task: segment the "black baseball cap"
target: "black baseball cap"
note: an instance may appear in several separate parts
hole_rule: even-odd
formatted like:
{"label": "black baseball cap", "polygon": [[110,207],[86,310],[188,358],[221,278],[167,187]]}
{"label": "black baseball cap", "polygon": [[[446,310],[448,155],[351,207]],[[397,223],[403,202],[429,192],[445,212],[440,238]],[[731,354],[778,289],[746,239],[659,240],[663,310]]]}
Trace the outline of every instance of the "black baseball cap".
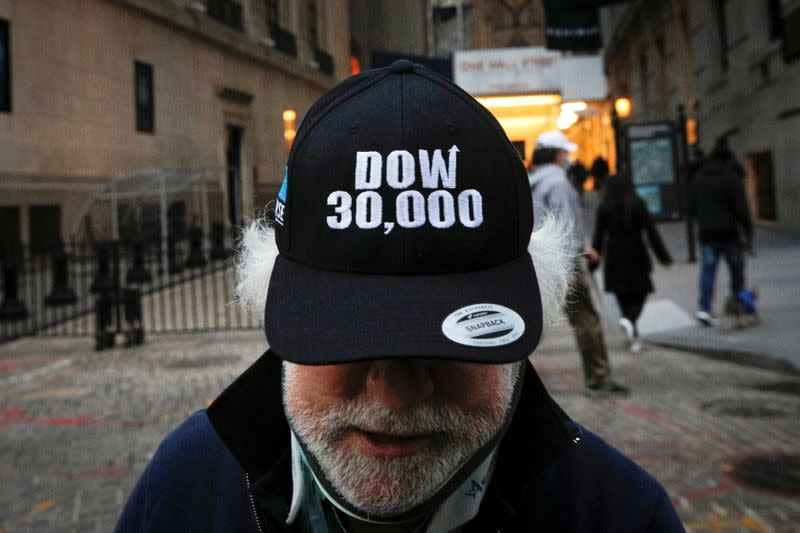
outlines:
{"label": "black baseball cap", "polygon": [[528,357],[538,343],[542,332],[542,308],[534,267],[527,249],[533,226],[532,202],[526,173],[521,159],[496,120],[482,105],[452,82],[408,60],[399,60],[387,67],[367,71],[342,82],[313,104],[297,133],[276,203],[274,228],[279,252],[272,271],[265,309],[265,329],[270,348],[278,357],[300,364],[330,364],[373,359],[417,357],[491,363],[513,362]]}

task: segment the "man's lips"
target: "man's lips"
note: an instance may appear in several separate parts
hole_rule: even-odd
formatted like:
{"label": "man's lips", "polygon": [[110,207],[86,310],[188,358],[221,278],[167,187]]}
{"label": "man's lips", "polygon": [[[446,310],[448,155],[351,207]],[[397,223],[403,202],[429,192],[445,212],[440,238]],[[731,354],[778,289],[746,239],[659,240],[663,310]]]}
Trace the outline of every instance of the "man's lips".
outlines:
{"label": "man's lips", "polygon": [[432,443],[435,434],[431,433],[425,434],[401,435],[367,431],[356,428],[351,428],[348,433],[357,448],[362,452],[368,455],[391,457],[399,457],[411,455],[419,452]]}

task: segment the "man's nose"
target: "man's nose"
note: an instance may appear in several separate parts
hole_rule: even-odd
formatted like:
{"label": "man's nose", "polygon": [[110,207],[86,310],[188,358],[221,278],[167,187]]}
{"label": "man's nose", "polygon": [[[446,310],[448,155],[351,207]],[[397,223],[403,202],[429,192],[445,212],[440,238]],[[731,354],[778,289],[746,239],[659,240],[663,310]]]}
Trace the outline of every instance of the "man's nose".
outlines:
{"label": "man's nose", "polygon": [[366,389],[368,393],[387,407],[391,409],[403,409],[426,401],[433,395],[434,389],[429,360],[377,360],[370,363],[370,367],[366,379]]}

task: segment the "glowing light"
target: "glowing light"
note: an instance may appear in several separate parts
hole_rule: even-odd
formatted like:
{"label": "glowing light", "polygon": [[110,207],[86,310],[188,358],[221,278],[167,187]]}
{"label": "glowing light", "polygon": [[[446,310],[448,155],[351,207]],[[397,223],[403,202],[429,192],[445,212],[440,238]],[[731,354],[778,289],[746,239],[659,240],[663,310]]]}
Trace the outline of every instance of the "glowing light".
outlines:
{"label": "glowing light", "polygon": [[580,101],[575,101],[571,102],[565,102],[561,104],[561,110],[564,111],[566,110],[576,112],[582,111],[586,110],[588,106],[586,102]]}
{"label": "glowing light", "polygon": [[688,119],[686,122],[686,137],[688,145],[693,145],[697,144],[698,140],[697,133],[697,119]]}
{"label": "glowing light", "polygon": [[286,122],[290,122],[295,120],[296,118],[296,112],[292,109],[286,109],[285,111],[284,109],[282,116],[284,121]]}
{"label": "glowing light", "polygon": [[480,97],[476,99],[483,105],[488,108],[503,108],[512,107],[535,106],[542,106],[559,104],[562,100],[559,94],[534,94],[532,95],[506,96],[486,97]]}
{"label": "glowing light", "polygon": [[615,109],[620,118],[625,118],[630,115],[632,106],[630,99],[623,97],[616,99],[614,105]]}
{"label": "glowing light", "polygon": [[359,58],[355,56],[350,56],[349,60],[350,74],[353,75],[359,74],[362,70]]}
{"label": "glowing light", "polygon": [[286,141],[290,142],[294,140],[296,134],[296,130],[292,129],[285,129],[284,132],[284,137]]}
{"label": "glowing light", "polygon": [[565,110],[557,117],[556,124],[557,128],[564,130],[568,128],[578,121],[579,117],[574,111]]}

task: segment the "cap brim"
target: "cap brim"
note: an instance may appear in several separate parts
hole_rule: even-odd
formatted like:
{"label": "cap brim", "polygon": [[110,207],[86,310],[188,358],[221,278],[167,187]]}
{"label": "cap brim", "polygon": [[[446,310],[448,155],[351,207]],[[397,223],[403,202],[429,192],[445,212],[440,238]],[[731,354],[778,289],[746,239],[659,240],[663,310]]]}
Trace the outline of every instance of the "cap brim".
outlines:
{"label": "cap brim", "polygon": [[[374,275],[324,271],[308,267],[279,255],[274,264],[265,311],[265,330],[271,350],[282,359],[299,364],[320,365],[376,359],[414,357],[488,363],[504,363],[521,360],[529,356],[540,340],[542,329],[542,310],[538,285],[531,256],[527,252],[511,262],[485,270],[462,273],[426,275]],[[469,346],[452,340],[443,333],[443,321],[455,312],[476,304],[492,304],[513,310],[524,321],[524,331],[514,340],[505,344],[490,346]]]}
{"label": "cap brim", "polygon": [[573,152],[577,151],[578,147],[579,146],[574,143],[570,142],[566,142],[564,146],[564,149],[569,152]]}

